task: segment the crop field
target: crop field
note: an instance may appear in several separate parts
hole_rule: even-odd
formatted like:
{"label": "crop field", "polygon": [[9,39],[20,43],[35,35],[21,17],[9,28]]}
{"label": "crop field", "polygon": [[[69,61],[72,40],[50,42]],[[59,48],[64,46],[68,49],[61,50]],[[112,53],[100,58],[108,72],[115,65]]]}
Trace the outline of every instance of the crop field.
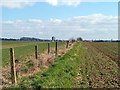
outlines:
{"label": "crop field", "polygon": [[[63,49],[63,45],[65,48],[66,43],[64,42],[59,42],[59,46],[62,46],[61,50],[63,50],[66,52],[63,54],[59,54],[55,57],[53,62],[48,64],[49,65],[44,65],[40,67],[37,68],[41,70],[31,75],[26,75],[26,74],[20,78],[17,74],[17,81],[18,81],[16,86],[12,85],[7,87],[22,88],[117,88],[115,87],[120,88],[119,78],[118,78],[120,71],[119,73],[118,58],[118,43],[114,42],[81,42],[69,43],[69,46],[67,50],[66,51],[64,47]],[[31,45],[19,47],[15,47],[16,56],[18,60],[22,60],[20,58],[21,55],[21,58],[23,54],[24,55],[30,58],[29,55],[32,55],[34,50],[34,44],[31,44]],[[47,44],[45,43],[38,43],[40,49],[41,47],[42,49],[41,51],[37,50],[41,53],[47,48]],[[4,58],[3,57],[5,55],[2,55],[3,60],[3,66],[7,66],[9,64],[7,60]],[[27,61],[24,67],[28,66],[29,68],[33,67],[30,60],[29,61],[25,60]],[[2,49],[3,54],[5,54],[9,56],[6,52],[10,53],[9,52],[9,49]],[[10,74],[6,77],[10,78]],[[54,48],[54,42],[52,42]],[[17,53],[19,53],[20,56],[18,56]],[[28,53],[29,51],[30,53],[30,54]],[[28,56],[26,55],[27,53],[28,55]],[[51,46],[52,48],[52,43]],[[24,50],[24,54],[23,52]]]}

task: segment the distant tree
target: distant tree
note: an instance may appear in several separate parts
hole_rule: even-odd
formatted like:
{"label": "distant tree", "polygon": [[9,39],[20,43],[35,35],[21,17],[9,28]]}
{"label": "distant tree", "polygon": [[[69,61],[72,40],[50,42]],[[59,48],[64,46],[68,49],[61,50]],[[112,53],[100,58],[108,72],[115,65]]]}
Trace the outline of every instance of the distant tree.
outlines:
{"label": "distant tree", "polygon": [[78,41],[82,41],[83,39],[80,37],[77,38]]}
{"label": "distant tree", "polygon": [[70,40],[72,43],[76,41],[74,40],[76,39],[72,38]]}

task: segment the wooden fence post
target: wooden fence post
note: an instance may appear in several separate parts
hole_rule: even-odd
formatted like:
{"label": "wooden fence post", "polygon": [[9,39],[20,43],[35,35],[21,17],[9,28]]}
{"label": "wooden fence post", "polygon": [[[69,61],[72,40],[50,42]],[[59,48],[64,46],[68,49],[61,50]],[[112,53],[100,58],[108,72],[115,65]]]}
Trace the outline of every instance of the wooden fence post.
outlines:
{"label": "wooden fence post", "polygon": [[11,72],[12,84],[16,85],[17,83],[16,79],[16,75],[15,62],[14,52],[14,48],[10,48],[10,54],[11,66]]}
{"label": "wooden fence post", "polygon": [[38,59],[37,61],[38,57],[38,47],[39,46],[35,45],[35,57],[34,66],[35,68],[38,67]]}
{"label": "wooden fence post", "polygon": [[66,49],[67,48],[68,48],[69,41],[67,41]]}
{"label": "wooden fence post", "polygon": [[56,42],[56,46],[55,51],[57,56],[57,40]]}
{"label": "wooden fence post", "polygon": [[48,55],[50,52],[50,43],[48,43]]}
{"label": "wooden fence post", "polygon": [[36,61],[38,58],[37,52],[38,50],[38,46],[36,44],[35,49],[35,57]]}

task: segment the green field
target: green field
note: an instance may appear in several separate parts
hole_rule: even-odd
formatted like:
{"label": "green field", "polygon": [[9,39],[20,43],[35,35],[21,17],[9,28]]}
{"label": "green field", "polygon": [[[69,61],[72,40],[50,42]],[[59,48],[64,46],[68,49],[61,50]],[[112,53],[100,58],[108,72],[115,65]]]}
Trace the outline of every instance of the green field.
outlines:
{"label": "green field", "polygon": [[[96,42],[77,42],[72,49],[71,49],[64,55],[60,55],[56,56],[54,63],[49,64],[49,68],[41,67],[40,68],[40,72],[38,72],[31,76],[25,76],[21,78],[17,78],[18,82],[18,85],[16,86],[12,86],[10,87],[23,88],[65,88],[116,88],[114,87],[120,88],[120,84],[118,78],[119,74],[118,57],[118,43],[106,42],[100,43]],[[46,44],[44,42],[43,44],[44,48]]]}
{"label": "green field", "polygon": [[[6,66],[10,65],[10,53],[9,48],[14,48],[15,57],[16,58],[14,59],[19,61],[20,60],[21,61],[26,59],[24,58],[31,57],[29,56],[34,55],[35,49],[35,45],[38,45],[38,53],[42,53],[47,50],[48,44],[47,42],[43,42],[31,41],[3,41],[2,44],[2,49],[3,47],[2,52],[2,67],[6,67]],[[58,42],[58,46],[64,45],[66,42]],[[55,47],[55,42],[51,42],[50,45],[50,47]]]}

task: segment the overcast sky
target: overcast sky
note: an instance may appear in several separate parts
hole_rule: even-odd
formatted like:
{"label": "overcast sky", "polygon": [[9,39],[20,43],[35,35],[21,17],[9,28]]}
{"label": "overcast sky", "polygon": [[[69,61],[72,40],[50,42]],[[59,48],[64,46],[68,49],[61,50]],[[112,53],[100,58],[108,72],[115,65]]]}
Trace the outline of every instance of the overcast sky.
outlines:
{"label": "overcast sky", "polygon": [[118,14],[118,4],[117,0],[113,1],[115,2],[109,2],[110,0],[106,0],[107,2],[97,2],[99,0],[95,0],[97,1],[95,2],[86,2],[90,0],[85,0],[84,2],[81,0],[60,0],[62,1],[54,0],[47,0],[40,2],[32,2],[29,0],[18,0],[16,3],[15,0],[11,0],[11,2],[8,2],[8,0],[4,0],[0,5],[0,9],[2,9],[2,20],[0,17],[0,28],[3,27],[0,31],[1,34],[2,32],[2,37],[11,38],[19,38],[24,36],[40,38],[51,39],[52,36],[54,36],[58,39],[68,39],[72,38],[81,37],[84,39],[118,39],[118,18],[117,20]]}

